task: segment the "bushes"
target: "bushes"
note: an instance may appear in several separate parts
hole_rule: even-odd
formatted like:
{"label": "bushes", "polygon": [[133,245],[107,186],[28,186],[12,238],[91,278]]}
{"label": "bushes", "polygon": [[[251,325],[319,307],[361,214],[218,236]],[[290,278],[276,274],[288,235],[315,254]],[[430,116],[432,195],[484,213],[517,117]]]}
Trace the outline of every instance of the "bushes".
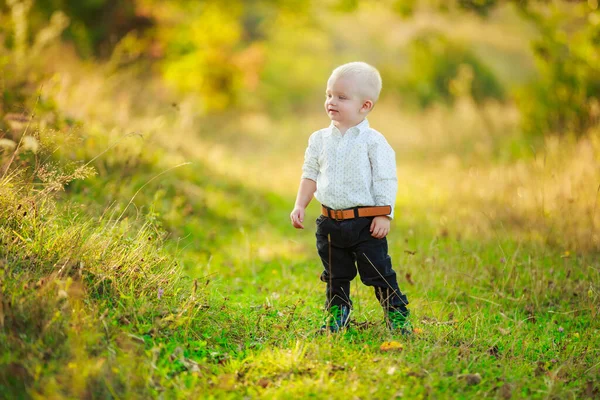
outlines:
{"label": "bushes", "polygon": [[[537,78],[515,91],[514,97],[521,114],[521,128],[525,133],[537,136],[552,134],[582,136],[600,124],[600,54],[597,50],[600,46],[600,11],[595,2],[584,2],[573,4],[566,2],[555,2],[549,5],[521,3],[517,6],[522,17],[536,28],[539,35],[532,43],[532,49],[537,65]],[[505,92],[489,68],[466,48],[449,40],[438,33],[428,32],[418,37],[410,44],[408,52],[410,57],[408,72],[404,78],[397,79],[396,88],[401,94],[421,107],[426,107],[436,103],[452,104],[459,95],[470,95],[478,104],[489,98],[505,100]]]}
{"label": "bushes", "polygon": [[[85,56],[108,56],[118,41],[132,31],[142,31],[151,28],[155,22],[148,15],[144,15],[139,1],[133,0],[119,0],[115,1],[103,0],[70,1],[60,0],[36,0],[33,4],[30,22],[34,32],[44,26],[57,10],[64,12],[71,22],[64,33],[64,37],[73,42],[80,53]],[[18,0],[12,0],[16,3],[29,3],[28,1]]]}
{"label": "bushes", "polygon": [[117,220],[104,215],[88,215],[76,202],[55,200],[55,193],[71,181],[89,176],[90,169],[81,165],[72,171],[74,164],[61,159],[48,162],[53,149],[40,148],[35,156],[21,143],[7,150],[0,147],[0,297],[0,351],[4,356],[0,363],[0,398],[21,398],[28,396],[47,398],[104,398],[119,393],[137,394],[144,398],[150,398],[155,386],[150,378],[154,371],[144,349],[151,348],[154,342],[169,341],[174,330],[186,340],[192,329],[177,329],[185,322],[198,332],[197,309],[205,301],[182,273],[182,266],[163,247],[165,234],[151,216]]}
{"label": "bushes", "polygon": [[437,102],[452,104],[456,98],[462,95],[470,95],[476,102],[480,103],[489,98],[503,100],[505,95],[504,90],[490,69],[470,50],[458,43],[452,42],[441,34],[436,32],[426,32],[413,40],[408,49],[409,57],[409,69],[406,75],[398,81],[397,89],[402,96],[411,100],[421,107],[427,107]]}
{"label": "bushes", "polygon": [[522,128],[527,134],[540,135],[549,133],[582,135],[600,122],[600,56],[598,50],[600,46],[600,10],[592,8],[588,3],[570,7],[559,4],[543,11],[530,8],[522,9],[522,13],[535,25],[541,35],[532,45],[538,68],[538,79],[520,90],[517,96],[517,101],[522,114]]}

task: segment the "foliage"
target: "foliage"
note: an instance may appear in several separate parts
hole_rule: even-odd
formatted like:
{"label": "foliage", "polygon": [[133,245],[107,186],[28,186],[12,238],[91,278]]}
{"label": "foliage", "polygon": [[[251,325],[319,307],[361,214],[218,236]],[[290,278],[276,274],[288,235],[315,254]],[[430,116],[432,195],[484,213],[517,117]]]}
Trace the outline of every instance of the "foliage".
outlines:
{"label": "foliage", "polygon": [[9,0],[12,8],[25,6],[31,9],[31,17],[29,21],[30,28],[33,35],[43,29],[47,22],[59,12],[66,16],[70,22],[64,33],[64,38],[73,42],[82,55],[88,57],[99,55],[105,57],[109,55],[116,44],[131,31],[136,31],[140,33],[150,28],[154,23],[151,17],[143,12],[143,2],[138,0],[120,0],[116,1],[102,0],[69,1],[65,0]]}
{"label": "foliage", "polygon": [[[260,74],[260,81],[257,89],[260,101],[267,109],[275,115],[283,115],[292,111],[313,108],[322,101],[326,80],[334,64],[333,47],[319,26],[308,18],[299,18],[291,13],[282,14],[270,25],[269,35],[272,39],[265,43],[264,50],[264,65]],[[303,35],[298,35],[299,30]]]}
{"label": "foliage", "polygon": [[[9,136],[17,137],[22,121],[37,102],[38,110],[44,113],[53,111],[54,103],[44,98],[39,98],[36,94],[42,81],[46,78],[41,55],[51,46],[55,46],[64,30],[69,23],[69,19],[60,11],[53,13],[51,19],[37,30],[33,36],[31,32],[31,19],[29,14],[31,6],[31,2],[12,0],[8,2],[10,13],[0,15],[0,38],[7,38],[4,42],[0,40],[0,68],[2,72],[2,83],[0,95],[0,116],[3,116],[0,126]],[[31,35],[33,40],[28,40]]]}
{"label": "foliage", "polygon": [[537,80],[521,90],[517,98],[523,117],[522,128],[528,133],[538,135],[552,133],[584,135],[588,130],[600,123],[600,54],[597,50],[600,46],[600,11],[596,2],[583,2],[573,5],[568,5],[558,2],[542,9],[531,5],[522,9],[522,14],[538,29],[540,36],[533,44],[533,49],[537,62],[539,75]]}
{"label": "foliage", "polygon": [[504,90],[492,72],[476,55],[463,45],[453,42],[437,32],[425,32],[412,41],[409,48],[410,59],[408,72],[405,77],[399,79],[398,89],[403,97],[414,98],[419,106],[426,107],[436,103],[452,104],[458,97],[466,95],[472,97],[477,103],[481,103],[490,98],[500,100],[504,99]]}
{"label": "foliage", "polygon": [[474,12],[482,16],[486,16],[489,14],[490,10],[497,6],[498,2],[497,0],[458,0],[458,6],[465,10]]}
{"label": "foliage", "polygon": [[[39,169],[14,167],[8,179],[0,180],[0,326],[0,395],[4,397],[133,397],[158,398],[166,392],[176,397],[197,398],[209,394],[217,398],[309,396],[336,399],[342,393],[365,397],[411,396],[470,397],[486,395],[535,397],[538,392],[558,397],[598,395],[597,359],[588,349],[598,347],[597,305],[600,287],[597,256],[582,244],[590,230],[586,217],[590,210],[562,210],[564,190],[581,197],[587,188],[579,183],[566,190],[545,176],[578,176],[584,184],[599,169],[584,158],[590,145],[548,144],[548,173],[538,170],[537,160],[500,166],[486,157],[470,160],[463,166],[428,158],[420,161],[403,157],[404,187],[397,206],[404,211],[388,241],[402,287],[409,293],[417,332],[411,340],[389,334],[370,290],[357,282],[351,287],[356,306],[350,331],[336,336],[315,334],[321,322],[321,291],[312,232],[299,232],[292,239],[286,213],[294,200],[291,191],[281,203],[242,183],[231,189],[201,161],[210,156],[199,150],[190,174],[166,176],[160,186],[147,186],[149,196],[135,199],[141,210],[151,202],[159,212],[125,214],[130,218],[118,219],[119,207],[147,180],[147,167],[154,171],[162,159],[172,157],[147,144],[137,165],[126,165],[131,153],[115,147],[107,154],[109,161],[97,165],[97,176],[71,182],[63,193],[60,187],[75,177],[67,154],[52,148],[40,149],[39,160],[52,153],[61,158]],[[465,124],[451,116],[422,115],[424,126],[436,117],[438,125],[464,132]],[[98,151],[94,143],[110,133],[101,131],[84,140],[78,153],[86,158]],[[193,227],[191,239],[180,248],[179,238],[171,234],[178,224]],[[233,150],[249,181],[253,167],[242,152]],[[163,225],[168,207],[180,215],[175,226]],[[445,138],[440,134],[419,152],[428,153]],[[544,212],[538,212],[536,194],[545,187]],[[213,256],[195,266],[196,254],[207,249]],[[277,253],[277,249],[293,240],[299,247]],[[247,191],[267,204],[255,208]],[[210,218],[200,205],[204,200],[217,217]],[[118,205],[104,208],[105,196],[110,196]],[[185,138],[187,151],[197,146],[194,139]],[[395,352],[386,351],[387,342],[399,343]],[[275,140],[294,144],[296,134],[290,136]],[[211,239],[201,232],[213,229],[218,233]],[[168,131],[172,141],[178,140],[175,127]],[[194,198],[215,195],[218,201]],[[592,151],[600,152],[600,142],[595,142]],[[34,167],[36,158],[22,159]],[[476,125],[468,134],[479,137]],[[185,211],[184,204],[193,204],[192,212]],[[269,182],[281,174],[271,171]],[[162,192],[153,202],[153,190]],[[237,200],[243,198],[239,214]]]}
{"label": "foliage", "polygon": [[[247,11],[240,11],[240,35],[230,42],[183,41],[204,58],[213,47],[229,50],[234,58],[257,43],[259,81],[252,81],[261,101],[248,113],[240,109],[220,117],[199,116],[193,99],[172,104],[159,77],[112,65],[67,58],[61,46],[58,58],[51,58],[54,39],[33,56],[34,43],[25,43],[19,65],[12,46],[0,47],[4,96],[0,138],[0,398],[349,398],[431,397],[436,398],[595,398],[600,394],[599,365],[600,238],[597,187],[589,184],[600,180],[600,135],[592,130],[583,138],[552,136],[536,141],[517,130],[518,113],[510,102],[474,102],[470,84],[474,69],[459,66],[450,79],[454,104],[405,113],[389,97],[378,104],[371,121],[397,150],[400,189],[389,249],[402,289],[408,293],[416,332],[411,338],[398,337],[386,330],[382,311],[369,288],[356,279],[351,287],[355,306],[350,330],[340,335],[321,335],[323,288],[317,279],[321,268],[314,246],[314,230],[293,231],[287,217],[293,203],[307,134],[325,121],[321,112],[301,110],[297,105],[311,102],[312,86],[322,94],[322,75],[328,72],[337,48],[310,18],[298,21],[282,12],[273,20],[249,23]],[[317,61],[313,63],[295,29],[311,38]],[[285,118],[273,119],[259,107],[263,102],[273,106]],[[231,43],[243,40],[249,32],[255,36],[240,48]],[[313,202],[306,218],[318,215],[318,205]],[[229,104],[249,104],[241,96]]]}
{"label": "foliage", "polygon": [[[89,179],[97,172],[86,163],[69,161],[59,147],[65,144],[64,137],[52,135],[57,125],[40,129],[40,121],[32,120],[27,126],[37,127],[35,137],[22,132],[17,143],[5,138],[0,141],[0,352],[4,355],[0,363],[0,398],[43,397],[104,397],[122,393],[148,398],[162,385],[152,381],[152,360],[147,354],[160,354],[164,345],[175,332],[179,341],[197,344],[189,336],[203,331],[205,299],[197,285],[182,274],[182,265],[164,250],[165,233],[155,215],[149,214],[143,218],[128,218],[127,207],[114,219],[117,209],[93,216],[78,204],[60,198],[66,189],[71,191],[75,180]],[[193,353],[198,357],[207,357],[212,345],[206,341]],[[177,362],[174,370],[186,370],[191,367]],[[180,344],[176,350],[187,349],[187,345]]]}
{"label": "foliage", "polygon": [[[281,3],[256,0],[251,2],[237,1],[225,3],[215,2],[198,3],[174,9],[172,19],[164,21],[163,27],[159,32],[159,40],[164,40],[166,47],[165,59],[160,63],[166,80],[182,91],[199,95],[205,111],[219,112],[233,108],[247,109],[284,106],[289,104],[298,105],[315,85],[304,85],[307,79],[315,79],[314,70],[308,67],[314,60],[316,51],[322,53],[323,42],[305,21],[307,2]],[[292,72],[297,78],[293,81],[288,78]],[[314,39],[309,46],[307,36]],[[298,35],[298,31],[302,31],[305,35]]]}
{"label": "foliage", "polygon": [[237,96],[242,89],[242,66],[238,61],[238,51],[243,32],[241,21],[241,6],[212,2],[207,4],[197,3],[189,7],[185,15],[186,23],[173,28],[171,35],[167,40],[168,45],[164,65],[164,74],[166,79],[185,91],[199,93],[207,110],[221,110],[235,105]]}

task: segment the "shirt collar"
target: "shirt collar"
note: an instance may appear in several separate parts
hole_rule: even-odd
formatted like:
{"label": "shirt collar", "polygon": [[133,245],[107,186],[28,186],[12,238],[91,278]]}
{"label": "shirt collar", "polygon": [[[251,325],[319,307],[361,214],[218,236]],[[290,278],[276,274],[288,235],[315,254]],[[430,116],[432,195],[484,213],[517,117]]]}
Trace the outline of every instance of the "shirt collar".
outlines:
{"label": "shirt collar", "polygon": [[[362,132],[366,130],[370,127],[368,120],[366,118],[358,124],[350,128],[346,131],[346,134],[354,134],[355,136]],[[341,134],[338,128],[332,122],[329,127],[328,132],[330,134],[336,133],[341,136]]]}

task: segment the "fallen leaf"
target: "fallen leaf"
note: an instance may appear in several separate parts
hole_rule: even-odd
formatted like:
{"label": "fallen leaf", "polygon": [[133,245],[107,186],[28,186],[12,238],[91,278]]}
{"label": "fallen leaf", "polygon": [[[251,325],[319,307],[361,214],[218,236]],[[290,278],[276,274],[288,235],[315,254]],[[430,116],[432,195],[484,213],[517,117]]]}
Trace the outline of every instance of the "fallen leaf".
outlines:
{"label": "fallen leaf", "polygon": [[270,383],[268,379],[264,378],[261,378],[257,383],[260,387],[264,388],[268,387]]}
{"label": "fallen leaf", "polygon": [[407,376],[411,377],[422,378],[420,379],[424,378],[427,374],[423,371],[409,371],[407,374]]}
{"label": "fallen leaf", "polygon": [[331,367],[331,371],[344,371],[346,370],[346,366],[344,365],[340,365],[332,364]]}
{"label": "fallen leaf", "polygon": [[503,399],[507,400],[511,399],[512,395],[512,389],[510,384],[504,383],[502,387],[501,385],[500,391],[500,395]]}
{"label": "fallen leaf", "polygon": [[499,358],[499,350],[498,346],[495,345],[488,349],[488,354],[496,358]]}
{"label": "fallen leaf", "polygon": [[537,377],[542,375],[545,374],[546,370],[546,367],[545,362],[541,361],[537,361],[537,366],[534,372],[535,376]]}
{"label": "fallen leaf", "polygon": [[396,341],[390,341],[388,342],[383,342],[380,347],[381,352],[382,351],[400,351],[403,349],[403,345],[400,343]]}
{"label": "fallen leaf", "polygon": [[459,378],[464,379],[468,385],[476,385],[480,383],[482,379],[480,374],[478,373],[474,373],[476,374],[467,374],[459,376]]}

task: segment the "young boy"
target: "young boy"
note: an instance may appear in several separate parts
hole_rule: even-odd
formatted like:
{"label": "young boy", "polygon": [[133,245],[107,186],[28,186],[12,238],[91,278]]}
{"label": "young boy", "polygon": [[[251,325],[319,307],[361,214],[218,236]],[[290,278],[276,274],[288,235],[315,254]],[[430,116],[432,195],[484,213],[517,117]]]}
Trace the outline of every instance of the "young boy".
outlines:
{"label": "young boy", "polygon": [[363,62],[353,62],[339,66],[333,71],[327,83],[325,109],[331,121],[331,125],[312,134],[306,150],[302,177],[294,208],[290,215],[292,226],[302,230],[306,209],[314,195],[322,205],[322,214],[316,220],[317,251],[325,268],[320,279],[326,283],[326,308],[329,312],[329,317],[322,329],[336,332],[348,326],[352,307],[350,296],[350,283],[358,272],[363,283],[374,287],[376,296],[384,310],[388,326],[405,334],[411,333],[407,298],[398,288],[396,274],[392,268],[386,237],[389,231],[397,189],[395,154],[382,134],[371,128],[366,118],[378,99],[382,85],[380,74],[375,68]]}

